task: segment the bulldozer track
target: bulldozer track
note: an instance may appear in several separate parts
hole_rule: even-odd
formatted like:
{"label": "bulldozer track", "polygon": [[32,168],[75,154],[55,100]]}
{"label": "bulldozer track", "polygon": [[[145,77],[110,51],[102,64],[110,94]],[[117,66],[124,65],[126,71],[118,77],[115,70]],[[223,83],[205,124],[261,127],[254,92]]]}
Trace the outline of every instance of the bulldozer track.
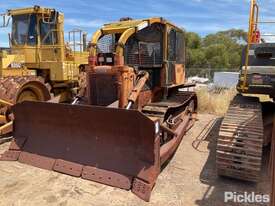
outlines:
{"label": "bulldozer track", "polygon": [[[152,118],[156,118],[160,120],[161,125],[162,129],[165,129],[162,131],[167,131],[171,134],[175,134],[173,130],[178,127],[182,120],[182,119],[178,121],[177,119],[178,115],[181,116],[184,114],[186,117],[191,114],[196,110],[197,105],[197,101],[195,93],[191,92],[177,92],[177,93],[171,96],[167,99],[160,101],[162,102],[151,103],[147,104],[142,110],[142,113],[146,115],[147,117]],[[161,137],[161,145],[165,144],[166,142],[170,140],[168,136],[163,133]],[[188,121],[188,125],[191,126],[192,124],[192,117],[190,116]],[[191,128],[190,127],[186,128],[185,127],[185,132],[189,129]]]}
{"label": "bulldozer track", "polygon": [[[141,112],[150,117],[154,117],[159,118],[163,123],[168,117],[177,115],[179,113],[183,112],[187,106],[189,106],[192,101],[197,101],[193,98],[195,98],[195,94],[192,92],[179,92],[175,95],[174,95],[166,100],[164,100],[160,102],[147,104],[142,110],[143,111]],[[194,107],[196,107],[195,104]]]}
{"label": "bulldozer track", "polygon": [[258,99],[253,97],[245,97],[238,94],[232,101],[221,125],[217,142],[216,162],[218,175],[222,176],[226,176],[238,179],[255,182],[259,181],[262,162],[262,157],[264,130],[262,112],[262,106]]}

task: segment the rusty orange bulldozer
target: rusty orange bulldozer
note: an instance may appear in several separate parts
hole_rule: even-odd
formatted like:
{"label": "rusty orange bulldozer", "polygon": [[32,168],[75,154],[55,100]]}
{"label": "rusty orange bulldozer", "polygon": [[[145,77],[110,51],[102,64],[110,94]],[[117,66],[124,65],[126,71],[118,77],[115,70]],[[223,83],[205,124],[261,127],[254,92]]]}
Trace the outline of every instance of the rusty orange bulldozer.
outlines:
{"label": "rusty orange bulldozer", "polygon": [[14,138],[9,149],[1,156],[1,160],[19,161],[19,162],[89,180],[132,191],[136,195],[144,200],[149,201],[151,192],[162,167],[172,156],[176,150],[187,130],[192,126],[197,105],[196,94],[188,89],[194,85],[185,83],[185,40],[183,31],[169,22],[161,18],[149,18],[151,19],[139,20],[123,19],[118,22],[105,25],[95,33],[90,44],[89,69],[87,73],[87,91],[82,92],[89,101],[85,104],[81,103],[81,94],[70,104],[66,104],[43,102],[23,102],[13,107],[14,120]]}

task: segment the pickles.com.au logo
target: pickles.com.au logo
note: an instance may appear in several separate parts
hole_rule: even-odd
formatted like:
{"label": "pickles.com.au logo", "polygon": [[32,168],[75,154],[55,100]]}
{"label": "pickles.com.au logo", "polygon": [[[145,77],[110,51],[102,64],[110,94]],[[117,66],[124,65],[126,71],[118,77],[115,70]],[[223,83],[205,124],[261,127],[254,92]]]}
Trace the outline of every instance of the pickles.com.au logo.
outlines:
{"label": "pickles.com.au logo", "polygon": [[240,203],[269,203],[270,201],[270,196],[267,194],[257,194],[254,192],[242,192],[244,193],[231,192],[227,191],[229,192],[224,192],[224,202],[227,203],[231,202]]}

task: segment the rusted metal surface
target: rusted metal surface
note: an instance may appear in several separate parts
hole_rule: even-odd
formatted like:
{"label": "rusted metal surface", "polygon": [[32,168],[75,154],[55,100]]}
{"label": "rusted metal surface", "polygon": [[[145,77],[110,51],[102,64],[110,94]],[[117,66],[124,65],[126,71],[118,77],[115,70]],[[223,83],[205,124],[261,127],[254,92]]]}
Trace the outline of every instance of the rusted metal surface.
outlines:
{"label": "rusted metal surface", "polygon": [[8,149],[13,150],[21,150],[21,149],[26,141],[27,139],[22,137],[18,137],[15,139],[13,139],[10,145],[10,148]]}
{"label": "rusted metal surface", "polygon": [[146,83],[149,78],[149,73],[145,71],[140,71],[137,75],[136,79],[136,83],[130,94],[128,98],[128,103],[127,108],[131,108],[131,105],[134,104],[140,95],[140,94]]}
{"label": "rusted metal surface", "polygon": [[132,182],[132,178],[128,176],[124,175],[114,172],[101,169],[95,167],[85,166],[84,168],[83,166],[82,178],[85,179],[101,183],[116,187],[123,189],[130,190]]}
{"label": "rusted metal surface", "polygon": [[50,99],[50,95],[49,90],[45,84],[43,78],[35,76],[16,76],[12,77],[6,77],[0,78],[0,95],[1,99],[10,103],[13,104],[17,103],[21,89],[25,86],[30,83],[34,83],[35,84],[42,89],[45,100],[45,101]]}
{"label": "rusted metal surface", "polygon": [[52,170],[54,166],[55,162],[55,160],[56,159],[45,156],[29,152],[24,151],[24,147],[23,147],[18,160],[19,162],[23,163],[37,167],[42,168],[40,169]]}
{"label": "rusted metal surface", "polygon": [[0,160],[3,161],[17,161],[21,152],[19,151],[7,150],[9,151],[5,151],[0,157]]}
{"label": "rusted metal surface", "polygon": [[165,163],[169,158],[173,154],[180,143],[187,129],[187,128],[191,122],[190,123],[191,117],[189,113],[187,116],[186,114],[182,120],[182,122],[175,132],[176,134],[173,139],[161,146],[160,151],[160,158],[161,164]]}
{"label": "rusted metal surface", "polygon": [[262,161],[264,128],[263,125],[262,105],[257,98],[240,96],[238,95],[233,100],[230,105],[229,109],[222,123],[219,134],[217,145],[216,162],[218,175],[225,176],[248,181],[256,182],[260,179]]}
{"label": "rusted metal surface", "polygon": [[[161,135],[167,131],[161,129],[156,133],[156,122],[147,117],[137,110],[130,110],[78,105],[71,105],[36,102],[24,102],[14,106],[13,110],[15,115],[14,134],[14,139],[8,152],[1,157],[1,160],[14,160],[40,168],[54,171],[124,189],[130,190],[139,197],[146,201],[149,201],[152,188],[161,170],[161,166],[175,151],[187,129],[190,124],[191,118],[191,113],[182,113],[182,124],[173,130],[175,135],[164,144],[160,142]],[[176,108],[175,103],[170,105],[165,109],[169,112],[169,108]]]}
{"label": "rusted metal surface", "polygon": [[132,192],[136,195],[142,199],[146,201],[149,201],[150,200],[151,192],[153,188],[154,184],[150,183],[148,183],[140,179],[136,178],[135,177],[133,184]]}
{"label": "rusted metal surface", "polygon": [[[146,182],[155,182],[156,178],[160,171],[158,145],[156,145],[158,137],[155,133],[155,123],[138,111],[97,107],[74,105],[68,105],[49,103],[26,102],[15,105],[14,112],[16,119],[14,126],[14,136],[15,140],[10,149],[20,149],[19,161],[30,165],[71,175],[76,176],[125,189],[131,188],[133,178],[137,177]],[[27,137],[26,141],[22,140],[22,136]],[[95,177],[91,177],[96,170]]]}
{"label": "rusted metal surface", "polygon": [[128,99],[129,95],[133,88],[134,82],[135,73],[133,68],[125,66],[98,66],[91,68],[91,72],[87,72],[87,84],[88,82],[87,89],[88,99],[89,104],[93,105],[102,106],[107,106],[118,100],[120,108],[125,108],[128,103]]}
{"label": "rusted metal surface", "polygon": [[83,166],[82,164],[78,164],[70,161],[61,160],[59,159],[57,160],[56,160],[54,165],[53,170],[62,173],[67,174],[72,176],[79,177],[81,176],[83,168]]}
{"label": "rusted metal surface", "polygon": [[[50,93],[48,86],[44,82],[43,77],[31,76],[12,76],[10,77],[4,77],[0,78],[0,115],[5,116],[5,122],[0,122],[3,124],[0,128],[0,133],[1,135],[13,132],[12,131],[12,122],[13,118],[11,112],[11,106],[19,102],[27,99],[32,100],[48,101],[51,98]],[[25,97],[21,96],[24,92]]]}

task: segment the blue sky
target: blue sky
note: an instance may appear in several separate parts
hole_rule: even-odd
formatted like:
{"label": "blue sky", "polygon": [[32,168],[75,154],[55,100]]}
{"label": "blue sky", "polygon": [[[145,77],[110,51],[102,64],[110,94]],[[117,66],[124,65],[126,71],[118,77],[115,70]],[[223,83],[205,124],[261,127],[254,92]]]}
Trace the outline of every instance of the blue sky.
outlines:
{"label": "blue sky", "polygon": [[[89,38],[95,30],[105,23],[115,21],[122,17],[142,18],[146,18],[154,16],[161,16],[171,21],[177,25],[183,27],[187,30],[197,32],[203,36],[218,31],[233,28],[238,28],[247,29],[249,5],[249,0],[106,0],[102,1],[90,0],[11,0],[6,1],[2,0],[0,2],[0,12],[2,13],[11,8],[29,7],[35,5],[42,5],[40,6],[55,8],[65,14],[65,30],[66,32],[74,28],[81,28],[89,33]],[[268,19],[275,19],[275,14],[271,13],[275,8],[275,0],[258,0],[259,4],[261,4],[262,16],[268,16]],[[8,41],[8,28],[4,29],[0,29],[0,46],[6,46]]]}

